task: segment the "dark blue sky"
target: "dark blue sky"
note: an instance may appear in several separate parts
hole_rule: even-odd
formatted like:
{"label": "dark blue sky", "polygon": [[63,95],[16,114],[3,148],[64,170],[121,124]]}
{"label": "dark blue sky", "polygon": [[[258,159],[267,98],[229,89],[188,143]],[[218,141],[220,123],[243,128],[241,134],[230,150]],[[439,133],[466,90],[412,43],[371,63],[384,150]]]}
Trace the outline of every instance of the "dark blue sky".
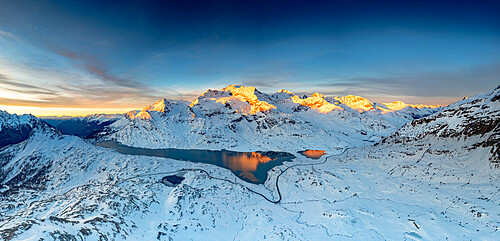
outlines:
{"label": "dark blue sky", "polygon": [[252,85],[264,91],[274,91],[283,88],[296,92],[318,91],[330,95],[357,94],[379,101],[402,100],[411,103],[431,103],[446,104],[466,96],[491,89],[500,83],[500,3],[480,1],[269,1],[22,1],[0,0],[0,106],[116,108],[137,108],[161,97],[189,99],[208,88],[220,88],[233,83]]}

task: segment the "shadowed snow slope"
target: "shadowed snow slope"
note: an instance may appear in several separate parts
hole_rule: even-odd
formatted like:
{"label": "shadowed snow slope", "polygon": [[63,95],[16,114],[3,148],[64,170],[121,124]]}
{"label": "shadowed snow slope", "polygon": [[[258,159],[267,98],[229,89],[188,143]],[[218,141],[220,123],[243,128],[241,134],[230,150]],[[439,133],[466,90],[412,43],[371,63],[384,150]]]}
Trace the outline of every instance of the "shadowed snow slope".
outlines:
{"label": "shadowed snow slope", "polygon": [[272,95],[265,94],[252,87],[246,87],[239,85],[231,85],[221,90],[208,90],[191,103],[182,101],[162,100],[139,111],[128,112],[126,118],[121,118],[94,136],[99,140],[115,140],[126,145],[149,148],[183,148],[206,149],[255,150],[286,150],[323,149],[327,150],[342,147],[372,144],[391,133],[409,121],[427,116],[441,109],[424,107],[416,108],[408,105],[402,108],[392,109],[381,104],[373,103],[363,97],[351,96],[330,98],[318,93],[308,96],[300,97],[286,90],[282,90]]}
{"label": "shadowed snow slope", "polygon": [[124,118],[124,114],[94,114],[83,117],[70,117],[66,116],[60,117],[54,116],[40,117],[43,121],[65,134],[75,135],[84,138],[91,136],[94,132],[99,131],[106,126],[112,123],[120,118]]}
{"label": "shadowed snow slope", "polygon": [[11,115],[5,111],[0,110],[0,148],[10,144],[18,143],[26,139],[29,135],[32,130],[35,126],[40,125],[40,121],[35,117],[31,115],[25,114],[20,116],[15,114]]}

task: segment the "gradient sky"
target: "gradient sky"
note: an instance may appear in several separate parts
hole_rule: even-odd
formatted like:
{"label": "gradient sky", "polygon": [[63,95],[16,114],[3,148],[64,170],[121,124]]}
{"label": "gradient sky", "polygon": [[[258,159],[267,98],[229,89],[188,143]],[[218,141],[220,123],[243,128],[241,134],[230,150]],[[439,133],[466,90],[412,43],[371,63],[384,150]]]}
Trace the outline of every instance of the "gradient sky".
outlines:
{"label": "gradient sky", "polygon": [[379,102],[399,100],[409,103],[448,104],[464,97],[490,90],[500,84],[500,5],[497,1],[338,1],[102,1],[18,1],[0,0],[0,108],[15,113],[33,113],[37,115],[78,115],[97,112],[120,112],[140,108],[161,98],[184,99],[191,100],[208,88],[219,89],[231,84],[252,85],[265,92],[273,92],[284,88],[296,93],[319,92],[329,95],[360,95]]}

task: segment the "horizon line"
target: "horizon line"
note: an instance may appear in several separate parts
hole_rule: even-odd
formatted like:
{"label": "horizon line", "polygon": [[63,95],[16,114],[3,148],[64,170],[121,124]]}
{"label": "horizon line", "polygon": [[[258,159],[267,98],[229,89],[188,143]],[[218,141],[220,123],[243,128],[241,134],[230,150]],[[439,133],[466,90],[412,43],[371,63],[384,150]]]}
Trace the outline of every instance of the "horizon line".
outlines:
{"label": "horizon line", "polygon": [[[48,107],[24,105],[9,105],[0,103],[0,110],[4,110],[11,114],[15,114],[19,115],[28,114],[41,118],[46,117],[83,117],[95,114],[124,114],[131,111],[143,109],[145,106],[150,105],[159,100],[165,99],[175,101],[181,100],[188,101],[194,101],[197,97],[192,100],[176,99],[166,97],[164,98],[157,98],[156,101],[150,101],[149,104],[138,104],[135,106],[115,108],[89,107]],[[366,97],[360,96],[369,100],[373,103],[390,103],[396,101],[401,101],[398,97],[415,98],[411,96],[401,96],[390,98],[392,100],[386,101],[375,101],[371,99],[390,99],[387,97]],[[445,103],[425,103],[427,105],[438,105],[444,107],[461,100],[464,98],[442,97],[450,100]],[[424,104],[421,102],[410,101],[412,102],[402,101],[406,104]],[[333,97],[338,95],[325,95],[325,97]],[[304,95],[310,95],[313,93],[321,93],[319,92],[313,92]],[[303,95],[302,93],[298,94],[293,93],[296,95]],[[417,98],[421,100],[425,98]],[[277,91],[273,93],[279,92]]]}

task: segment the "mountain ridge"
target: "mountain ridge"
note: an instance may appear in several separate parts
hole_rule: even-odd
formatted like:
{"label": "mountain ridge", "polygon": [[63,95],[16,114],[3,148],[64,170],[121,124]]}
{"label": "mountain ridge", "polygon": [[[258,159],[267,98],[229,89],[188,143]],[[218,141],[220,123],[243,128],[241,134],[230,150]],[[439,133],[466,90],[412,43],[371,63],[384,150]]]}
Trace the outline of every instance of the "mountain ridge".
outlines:
{"label": "mountain ridge", "polygon": [[270,95],[259,91],[254,87],[247,87],[240,85],[231,85],[220,90],[207,90],[192,102],[170,100],[164,99],[144,108],[140,111],[131,111],[94,135],[97,140],[115,140],[126,145],[149,148],[185,148],[208,149],[251,150],[267,149],[284,150],[289,146],[296,146],[298,150],[315,148],[329,149],[353,145],[364,145],[375,142],[409,121],[423,117],[439,111],[442,107],[433,108],[427,107],[417,108],[410,106],[392,110],[382,104],[374,103],[362,97],[352,96],[339,98],[327,97],[318,93],[300,97],[288,91],[282,90]]}
{"label": "mountain ridge", "polygon": [[28,138],[31,132],[36,126],[41,125],[41,121],[36,117],[32,115],[28,114],[20,115],[14,114],[10,114],[6,111],[0,110],[0,148],[12,144],[18,143]]}

